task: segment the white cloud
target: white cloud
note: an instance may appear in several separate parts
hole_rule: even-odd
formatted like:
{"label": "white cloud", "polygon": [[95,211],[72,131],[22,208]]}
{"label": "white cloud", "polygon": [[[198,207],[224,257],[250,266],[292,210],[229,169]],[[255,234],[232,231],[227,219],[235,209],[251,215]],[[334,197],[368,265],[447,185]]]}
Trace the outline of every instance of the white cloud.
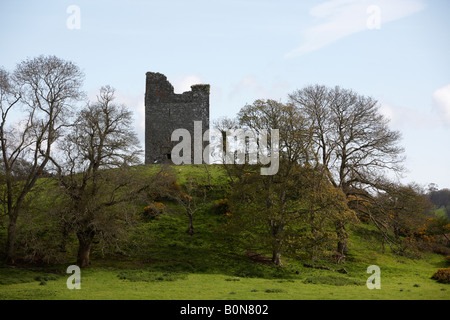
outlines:
{"label": "white cloud", "polygon": [[379,110],[381,114],[392,122],[393,121],[395,117],[395,113],[392,107],[389,105],[385,103],[381,103],[380,108]]}
{"label": "white cloud", "polygon": [[405,129],[409,128],[420,129],[424,129],[428,130],[436,127],[436,123],[438,120],[435,115],[431,112],[426,112],[410,108],[398,106],[394,106],[388,103],[384,102],[380,102],[380,113],[390,120],[390,125],[396,129]]}
{"label": "white cloud", "polygon": [[[191,86],[196,84],[200,84],[204,83],[204,81],[202,77],[198,75],[187,75],[183,76],[179,76],[179,77],[174,79],[172,83],[173,84],[175,93],[182,93],[191,90]],[[171,81],[170,78],[169,81]]]}
{"label": "white cloud", "polygon": [[243,95],[245,95],[245,93],[252,95],[260,96],[262,98],[266,97],[268,94],[261,84],[258,81],[255,77],[251,76],[246,76],[240,80],[239,83],[236,84],[233,89],[230,93],[230,98],[233,98],[237,96],[239,97]]}
{"label": "white cloud", "polygon": [[[369,30],[368,24],[373,23],[374,16],[379,14],[380,25],[403,18],[419,11],[423,10],[425,6],[421,0],[331,0],[314,7],[310,10],[309,14],[321,23],[307,29],[302,33],[303,39],[303,44],[299,47],[286,54],[286,57],[292,57],[307,53],[324,47],[352,34],[364,31]],[[372,10],[375,8],[380,10]]]}
{"label": "white cloud", "polygon": [[[245,76],[237,83],[233,87],[229,94],[229,99],[232,100],[238,98],[250,98],[255,100],[258,99],[269,99],[280,100],[281,98],[285,98],[287,92],[291,89],[289,85],[286,81],[279,81],[273,82],[269,84],[262,84],[260,80],[253,76]],[[254,101],[246,101],[248,104]]]}
{"label": "white cloud", "polygon": [[444,122],[445,124],[450,125],[450,84],[446,85],[446,86],[435,91],[433,95],[433,99],[438,112],[441,118]]}

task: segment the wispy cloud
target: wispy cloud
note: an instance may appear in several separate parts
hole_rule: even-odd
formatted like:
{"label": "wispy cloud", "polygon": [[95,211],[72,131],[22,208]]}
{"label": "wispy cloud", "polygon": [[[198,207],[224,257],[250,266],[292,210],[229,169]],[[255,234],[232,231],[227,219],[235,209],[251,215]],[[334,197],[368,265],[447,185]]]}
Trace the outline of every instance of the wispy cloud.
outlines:
{"label": "wispy cloud", "polygon": [[369,30],[368,23],[370,24],[374,15],[378,15],[380,26],[389,22],[401,19],[424,9],[425,5],[422,0],[331,0],[314,7],[308,13],[320,23],[303,31],[302,34],[303,41],[302,45],[286,54],[287,58],[292,57],[311,52],[329,45],[343,38],[356,33]]}
{"label": "wispy cloud", "polygon": [[428,130],[436,127],[436,123],[440,121],[438,117],[434,112],[423,110],[418,110],[406,107],[396,106],[386,102],[382,101],[380,104],[380,111],[384,116],[390,120],[390,124],[393,128],[398,129],[402,129],[414,128],[414,130]]}
{"label": "wispy cloud", "polygon": [[438,112],[441,118],[446,125],[450,125],[450,84],[446,85],[446,86],[435,91],[433,95],[433,99]]}
{"label": "wispy cloud", "polygon": [[[285,97],[286,93],[290,88],[289,84],[285,81],[275,81],[267,84],[263,84],[258,78],[254,76],[249,75],[244,77],[237,83],[232,87],[228,97],[230,101],[237,98],[242,99],[240,98],[263,99],[271,99],[278,100]],[[252,103],[254,101],[245,101],[248,103]]]}

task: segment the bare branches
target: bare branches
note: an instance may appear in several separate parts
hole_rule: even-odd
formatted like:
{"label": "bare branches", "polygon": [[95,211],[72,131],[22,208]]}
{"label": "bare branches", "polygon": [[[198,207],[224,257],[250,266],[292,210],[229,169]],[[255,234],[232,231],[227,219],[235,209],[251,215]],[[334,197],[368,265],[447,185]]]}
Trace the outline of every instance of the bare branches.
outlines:
{"label": "bare branches", "polygon": [[363,184],[368,181],[373,184],[377,177],[389,173],[401,173],[403,169],[402,165],[403,159],[402,154],[403,150],[398,144],[401,137],[399,132],[390,130],[388,126],[388,121],[379,113],[377,101],[369,97],[361,96],[350,90],[343,89],[339,87],[331,88],[315,85],[299,90],[290,95],[290,100],[300,111],[312,127],[314,132],[316,149],[323,164],[330,172],[330,177],[333,184],[346,191],[352,188],[356,182]]}
{"label": "bare branches", "polygon": [[121,169],[128,166],[138,164],[141,151],[138,145],[138,139],[132,128],[131,112],[124,106],[114,103],[114,89],[108,85],[101,88],[96,101],[90,102],[76,114],[76,118],[64,140],[58,145],[61,152],[59,156],[51,159],[56,169],[57,177],[63,192],[68,198],[67,205],[69,209],[67,213],[72,221],[73,229],[79,241],[79,248],[77,262],[81,268],[89,264],[89,257],[90,247],[94,237],[99,236],[106,239],[121,228],[115,227],[118,213],[114,209],[116,205],[127,201],[136,196],[137,190],[131,190],[130,185],[134,185],[130,174],[126,175]]}
{"label": "bare branches", "polygon": [[[40,56],[19,63],[12,75],[0,69],[0,106],[1,116],[0,129],[1,165],[6,187],[6,201],[3,202],[4,210],[9,216],[7,247],[7,258],[10,262],[14,261],[16,220],[26,195],[31,191],[37,180],[43,173],[51,157],[52,146],[60,136],[63,124],[75,102],[82,98],[83,94],[80,90],[84,75],[76,65],[53,56]],[[24,116],[19,122],[14,124],[10,118],[10,111],[20,105],[19,114]]]}
{"label": "bare branches", "polygon": [[[328,177],[333,186],[340,188],[345,194],[352,209],[356,210],[359,214],[368,216],[378,228],[388,242],[392,242],[381,220],[374,216],[367,210],[367,206],[355,206],[351,198],[362,199],[368,203],[374,201],[374,196],[388,185],[385,176],[389,174],[400,174],[403,170],[402,164],[404,159],[402,156],[403,150],[398,144],[401,137],[399,132],[390,130],[388,126],[388,120],[379,113],[377,101],[369,97],[359,95],[351,90],[343,89],[339,87],[329,88],[324,86],[314,85],[296,91],[289,96],[292,104],[297,107],[302,116],[306,118],[313,131],[314,137],[313,141],[316,152],[317,158],[328,172]],[[345,238],[338,243],[338,251],[343,253],[346,247]],[[337,228],[339,233],[345,234],[345,224],[338,223]]]}

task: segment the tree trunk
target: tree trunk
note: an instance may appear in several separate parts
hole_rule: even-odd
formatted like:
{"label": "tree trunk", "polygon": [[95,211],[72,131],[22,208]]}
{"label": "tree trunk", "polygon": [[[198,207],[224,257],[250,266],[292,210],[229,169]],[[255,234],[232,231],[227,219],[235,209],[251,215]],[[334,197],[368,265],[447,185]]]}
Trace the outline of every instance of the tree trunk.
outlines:
{"label": "tree trunk", "polygon": [[341,256],[345,256],[345,253],[346,255],[348,249],[347,246],[347,240],[345,239],[339,239],[338,242],[337,247],[337,251]]}
{"label": "tree trunk", "polygon": [[6,249],[6,263],[9,264],[14,264],[15,260],[15,250],[16,240],[17,218],[17,213],[13,212],[9,214],[9,221],[7,234]]}
{"label": "tree trunk", "polygon": [[62,236],[60,244],[59,243],[60,252],[65,253],[67,252],[66,248],[68,233],[64,231],[62,232]]}
{"label": "tree trunk", "polygon": [[271,220],[269,222],[271,230],[272,237],[273,239],[272,246],[272,250],[273,254],[272,257],[272,261],[275,265],[280,266],[282,266],[281,258],[282,246],[281,242],[282,243],[281,239],[283,238],[284,229],[284,225],[283,224],[278,222],[278,221]]}
{"label": "tree trunk", "polygon": [[79,242],[78,252],[77,259],[77,265],[81,268],[85,267],[89,265],[90,265],[90,253],[92,241],[94,236],[94,232],[90,232],[78,233],[77,235]]}
{"label": "tree trunk", "polygon": [[188,234],[192,236],[194,233],[193,219],[193,215],[188,215],[189,219],[189,226],[187,232]]}
{"label": "tree trunk", "polygon": [[283,265],[281,259],[281,250],[277,249],[274,249],[273,252],[272,261],[275,265],[280,266],[282,266]]}
{"label": "tree trunk", "polygon": [[336,231],[338,239],[337,248],[337,252],[339,256],[337,261],[338,263],[345,259],[345,254],[347,253],[348,249],[347,240],[348,236],[345,227],[345,223],[339,220],[336,224]]}

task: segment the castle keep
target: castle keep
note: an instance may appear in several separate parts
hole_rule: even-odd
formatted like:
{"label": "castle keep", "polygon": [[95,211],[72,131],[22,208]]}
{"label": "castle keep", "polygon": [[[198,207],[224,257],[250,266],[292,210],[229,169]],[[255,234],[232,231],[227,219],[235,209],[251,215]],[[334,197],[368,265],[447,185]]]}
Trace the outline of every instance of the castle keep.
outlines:
{"label": "castle keep", "polygon": [[170,163],[172,147],[179,142],[171,142],[171,136],[173,131],[180,128],[187,129],[194,137],[194,121],[202,121],[202,131],[204,132],[209,129],[209,105],[210,85],[199,84],[191,86],[191,91],[185,92],[181,94],[175,94],[173,87],[164,75],[160,73],[146,72],[146,79],[145,106],[145,164],[164,163]]}

